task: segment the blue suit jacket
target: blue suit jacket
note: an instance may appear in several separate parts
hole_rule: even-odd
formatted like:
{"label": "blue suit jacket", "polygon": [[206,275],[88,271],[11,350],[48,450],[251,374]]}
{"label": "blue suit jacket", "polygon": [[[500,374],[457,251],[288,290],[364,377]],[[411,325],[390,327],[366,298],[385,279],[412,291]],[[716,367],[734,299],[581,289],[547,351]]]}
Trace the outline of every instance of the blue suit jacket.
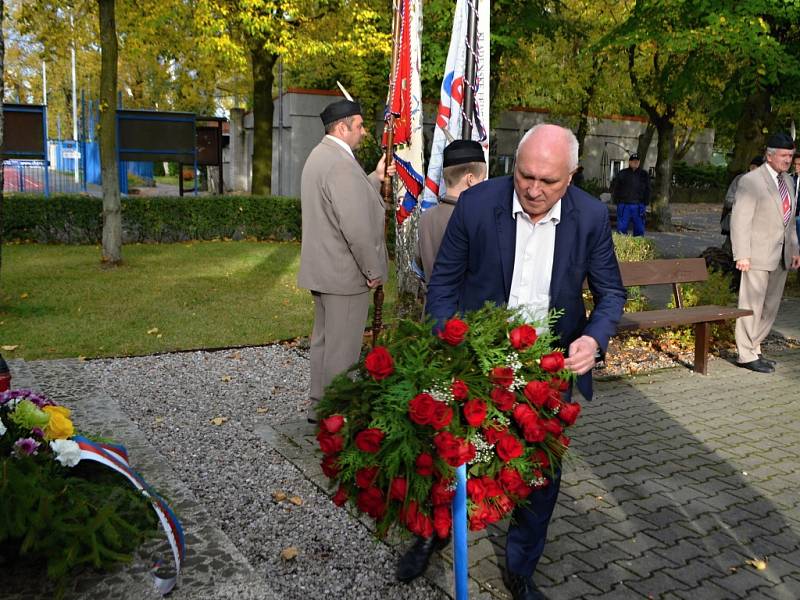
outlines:
{"label": "blue suit jacket", "polygon": [[[513,179],[509,176],[491,179],[469,189],[461,195],[444,235],[428,287],[426,311],[440,323],[456,314],[481,308],[487,300],[501,306],[506,304],[510,294],[515,257],[516,223],[512,215]],[[576,338],[586,334],[595,339],[604,353],[621,316],[626,296],[613,246],[607,208],[601,202],[575,186],[569,186],[562,200],[561,219],[556,228],[555,247],[550,291],[551,307],[565,311],[553,330],[566,350]],[[582,294],[582,285],[586,278],[594,298],[594,309],[587,319]],[[578,387],[585,398],[592,399],[591,372],[578,378]]]}

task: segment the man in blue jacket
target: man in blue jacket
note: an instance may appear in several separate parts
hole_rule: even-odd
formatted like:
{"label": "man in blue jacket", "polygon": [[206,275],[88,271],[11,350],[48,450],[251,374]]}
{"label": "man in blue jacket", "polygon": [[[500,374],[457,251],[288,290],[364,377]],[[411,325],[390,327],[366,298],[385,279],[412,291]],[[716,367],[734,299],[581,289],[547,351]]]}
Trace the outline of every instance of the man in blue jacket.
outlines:
{"label": "man in blue jacket", "polygon": [[[564,311],[553,327],[562,347],[567,348],[566,366],[579,375],[576,386],[587,400],[592,397],[591,370],[604,351],[620,320],[626,296],[613,246],[607,208],[598,200],[569,183],[578,164],[578,143],[571,131],[555,125],[541,124],[527,132],[518,146],[514,174],[480,183],[462,194],[445,232],[428,288],[426,311],[440,323],[458,313],[479,309],[487,301],[521,307],[533,321],[543,319],[552,308]],[[526,505],[515,510],[506,542],[506,582],[515,600],[543,598],[531,578],[544,548],[548,523],[556,503],[561,475],[557,475],[552,485],[532,493]],[[587,279],[595,306],[587,318],[582,295],[582,284]]]}
{"label": "man in blue jacket", "polygon": [[611,190],[612,198],[617,206],[617,232],[626,235],[632,223],[634,236],[643,236],[645,231],[645,223],[646,207],[649,201],[651,192],[649,175],[646,171],[640,168],[640,160],[638,154],[634,153],[629,156],[629,167],[621,170],[611,183]]}

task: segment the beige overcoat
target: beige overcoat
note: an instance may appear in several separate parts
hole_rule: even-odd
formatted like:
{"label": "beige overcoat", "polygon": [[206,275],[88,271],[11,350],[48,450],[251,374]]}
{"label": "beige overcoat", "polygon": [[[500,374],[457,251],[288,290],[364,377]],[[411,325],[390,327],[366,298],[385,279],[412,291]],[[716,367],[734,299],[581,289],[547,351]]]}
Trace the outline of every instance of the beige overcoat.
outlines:
{"label": "beige overcoat", "polygon": [[438,205],[422,213],[420,217],[418,232],[417,254],[424,272],[426,285],[430,280],[436,257],[448,223],[455,207],[457,198],[446,197],[440,198]]}
{"label": "beige overcoat", "polygon": [[[783,258],[783,267],[789,268],[793,256],[799,255],[798,241],[794,217],[789,219],[788,224],[784,225],[782,208],[779,199],[778,188],[765,163],[757,169],[743,175],[739,180],[735,198],[735,202],[731,216],[731,239],[734,260],[749,259],[751,269],[769,271],[778,269]],[[784,174],[792,203],[791,215],[795,214],[796,200],[789,174]]]}
{"label": "beige overcoat", "polygon": [[325,294],[352,295],[368,291],[367,280],[378,279],[386,283],[388,275],[388,260],[384,235],[384,204],[378,192],[381,180],[367,175],[359,164],[345,149],[326,136],[312,151],[304,165],[301,180],[302,238],[300,269],[297,282],[300,287]]}

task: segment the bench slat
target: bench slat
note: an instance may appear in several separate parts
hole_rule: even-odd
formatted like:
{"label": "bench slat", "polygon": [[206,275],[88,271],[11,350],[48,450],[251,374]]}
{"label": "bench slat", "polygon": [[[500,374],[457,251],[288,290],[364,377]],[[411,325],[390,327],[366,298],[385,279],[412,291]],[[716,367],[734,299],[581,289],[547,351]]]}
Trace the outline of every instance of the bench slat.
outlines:
{"label": "bench slat", "polygon": [[753,314],[751,310],[742,309],[712,305],[688,307],[680,309],[669,309],[624,313],[617,328],[621,330],[646,329],[686,325],[707,322],[718,322],[750,315]]}
{"label": "bench slat", "polygon": [[664,284],[683,283],[705,281],[709,276],[704,258],[692,258],[688,259],[661,259],[638,262],[619,263],[624,287]]}

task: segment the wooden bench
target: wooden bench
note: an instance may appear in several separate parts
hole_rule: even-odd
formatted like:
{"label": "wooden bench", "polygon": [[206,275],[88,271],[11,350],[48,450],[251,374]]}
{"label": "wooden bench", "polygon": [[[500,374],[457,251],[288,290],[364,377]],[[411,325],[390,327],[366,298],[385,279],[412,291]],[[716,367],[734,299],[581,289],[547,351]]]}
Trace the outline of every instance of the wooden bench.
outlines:
{"label": "wooden bench", "polygon": [[619,263],[623,282],[626,287],[671,284],[676,308],[624,313],[618,326],[618,331],[625,331],[673,327],[687,325],[694,325],[695,337],[695,350],[694,371],[706,375],[710,340],[711,324],[750,315],[753,311],[739,308],[712,305],[689,307],[684,307],[679,284],[702,282],[708,278],[708,272],[704,258],[691,258],[689,259],[662,259],[637,262]]}

